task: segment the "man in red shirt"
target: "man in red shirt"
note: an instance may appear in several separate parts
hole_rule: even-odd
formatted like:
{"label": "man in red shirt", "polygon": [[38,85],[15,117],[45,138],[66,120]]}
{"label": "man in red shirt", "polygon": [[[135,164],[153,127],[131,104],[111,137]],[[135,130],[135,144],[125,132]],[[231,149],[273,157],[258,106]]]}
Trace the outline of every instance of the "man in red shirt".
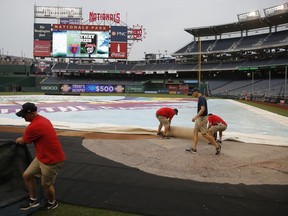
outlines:
{"label": "man in red shirt", "polygon": [[156,111],[156,117],[159,121],[160,122],[158,128],[157,135],[161,135],[162,134],[161,130],[164,125],[164,131],[162,137],[165,139],[169,139],[171,138],[167,136],[168,132],[170,129],[171,121],[174,116],[174,115],[178,115],[178,109],[174,109],[167,107],[163,107]]}
{"label": "man in red shirt", "polygon": [[27,210],[36,207],[40,205],[39,201],[37,198],[35,176],[41,176],[41,184],[47,196],[48,201],[45,206],[46,209],[54,209],[58,207],[58,204],[55,198],[55,192],[54,183],[57,175],[59,171],[62,167],[63,162],[65,159],[64,150],[63,152],[62,146],[57,136],[54,128],[50,121],[46,118],[38,114],[36,104],[28,102],[22,105],[22,109],[16,113],[17,116],[24,118],[26,122],[30,122],[30,123],[25,130],[23,136],[16,139],[16,143],[21,145],[33,143],[35,148],[36,156],[29,166],[23,174],[23,178],[26,186],[29,192],[30,197],[28,202],[20,207],[21,210]]}
{"label": "man in red shirt", "polygon": [[219,139],[218,141],[221,145],[222,143],[222,139],[223,131],[225,131],[226,130],[228,125],[227,124],[222,118],[218,116],[211,113],[209,114],[208,115],[208,133],[213,136],[213,135],[219,131]]}

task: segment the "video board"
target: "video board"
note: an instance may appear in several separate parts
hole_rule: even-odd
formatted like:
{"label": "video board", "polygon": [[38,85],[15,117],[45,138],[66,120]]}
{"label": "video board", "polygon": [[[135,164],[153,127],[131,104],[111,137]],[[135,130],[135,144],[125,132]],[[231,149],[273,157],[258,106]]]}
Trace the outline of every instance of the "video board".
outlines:
{"label": "video board", "polygon": [[127,26],[104,26],[82,25],[69,25],[54,24],[52,28],[52,50],[51,57],[70,58],[102,58],[123,59],[127,59]]}
{"label": "video board", "polygon": [[[113,13],[99,12],[89,12],[89,22],[83,20],[81,7],[39,6],[34,5],[34,51],[33,56],[43,58],[47,57],[64,58],[96,58],[127,59],[129,51],[132,48],[131,41],[142,41],[146,34],[145,29],[139,25],[129,28],[121,19],[121,14],[118,12]],[[46,19],[49,23],[38,23],[36,18]],[[58,20],[56,25],[54,20],[52,25],[51,19]]]}
{"label": "video board", "polygon": [[109,58],[109,47],[110,39],[109,32],[97,31],[52,31],[52,57],[64,57],[70,58],[68,57],[90,58]]}

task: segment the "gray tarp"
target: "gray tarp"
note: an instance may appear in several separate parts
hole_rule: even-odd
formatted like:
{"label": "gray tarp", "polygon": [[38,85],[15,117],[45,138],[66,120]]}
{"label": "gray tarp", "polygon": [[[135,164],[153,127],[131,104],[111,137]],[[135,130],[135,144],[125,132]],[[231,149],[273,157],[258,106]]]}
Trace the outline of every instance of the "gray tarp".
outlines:
{"label": "gray tarp", "polygon": [[30,163],[32,158],[26,146],[27,145],[22,146],[18,145],[12,140],[0,140],[0,195],[1,193],[0,200],[0,208],[9,205],[18,201],[24,198],[28,193],[25,186],[23,181],[22,174],[27,167]]}

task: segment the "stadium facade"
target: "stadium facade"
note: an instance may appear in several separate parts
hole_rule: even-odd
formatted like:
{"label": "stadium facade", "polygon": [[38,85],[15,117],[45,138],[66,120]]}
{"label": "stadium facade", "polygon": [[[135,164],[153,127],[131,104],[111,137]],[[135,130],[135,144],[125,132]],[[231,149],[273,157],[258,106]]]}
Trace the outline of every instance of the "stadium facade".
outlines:
{"label": "stadium facade", "polygon": [[[127,93],[153,93],[188,94],[192,87],[198,86],[204,94],[214,96],[232,98],[240,98],[287,103],[288,31],[288,3],[264,9],[265,16],[261,17],[259,11],[239,14],[237,22],[220,25],[184,29],[187,33],[191,34],[192,41],[171,55],[175,58],[156,58],[158,55],[146,54],[145,60],[133,61],[128,60],[129,37],[141,38],[143,34],[139,27],[130,28],[119,22],[119,14],[106,14],[90,13],[90,23],[74,24],[56,24],[34,23],[34,59],[28,64],[21,64],[14,59],[18,64],[11,64],[11,57],[1,55],[0,74],[1,78],[0,91],[40,91],[52,93],[110,92]],[[66,38],[73,40],[69,49],[64,48],[64,52],[58,52],[55,47],[62,47],[54,41],[63,36],[63,31]],[[105,38],[110,41],[103,52],[95,53],[95,47],[100,43],[97,38]],[[116,54],[122,47],[125,51],[124,55]],[[76,15],[82,14],[80,8],[76,8]],[[123,32],[117,37],[111,32]],[[37,9],[38,17],[44,10]],[[103,59],[101,63],[94,60]],[[66,17],[62,22],[68,22]],[[77,22],[70,17],[70,21]],[[48,61],[46,57],[52,57]]]}

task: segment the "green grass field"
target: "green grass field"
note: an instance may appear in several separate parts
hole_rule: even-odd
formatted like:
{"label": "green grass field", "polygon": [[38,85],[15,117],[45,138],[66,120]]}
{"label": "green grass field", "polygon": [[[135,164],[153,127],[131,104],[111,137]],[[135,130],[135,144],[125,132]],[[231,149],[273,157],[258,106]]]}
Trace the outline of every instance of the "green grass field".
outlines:
{"label": "green grass field", "polygon": [[287,106],[283,105],[276,107],[271,104],[267,103],[263,104],[262,103],[260,104],[256,102],[250,101],[240,100],[236,100],[239,102],[244,103],[248,105],[256,107],[264,110],[278,114],[284,116],[288,117],[288,111]]}
{"label": "green grass field", "polygon": [[90,208],[81,206],[65,204],[63,203],[59,203],[59,206],[55,209],[47,211],[48,210],[39,210],[32,214],[34,216],[52,216],[50,215],[57,216],[61,216],[65,215],[70,216],[140,216],[136,214],[125,213],[100,209]]}

